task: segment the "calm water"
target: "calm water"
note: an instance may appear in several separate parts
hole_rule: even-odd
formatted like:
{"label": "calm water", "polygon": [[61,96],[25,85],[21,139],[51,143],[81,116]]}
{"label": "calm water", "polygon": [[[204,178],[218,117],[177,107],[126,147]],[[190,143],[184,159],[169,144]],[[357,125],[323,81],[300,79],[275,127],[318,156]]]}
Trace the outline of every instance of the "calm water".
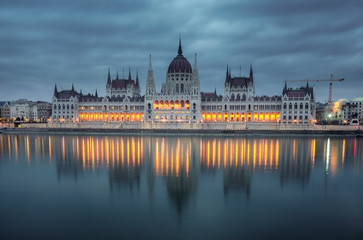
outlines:
{"label": "calm water", "polygon": [[139,238],[170,239],[258,239],[263,238],[294,239],[363,239],[363,138],[317,138],[299,137],[263,138],[163,137],[91,136],[29,135],[0,135],[0,239],[17,238],[21,239],[42,238],[135,239]]}

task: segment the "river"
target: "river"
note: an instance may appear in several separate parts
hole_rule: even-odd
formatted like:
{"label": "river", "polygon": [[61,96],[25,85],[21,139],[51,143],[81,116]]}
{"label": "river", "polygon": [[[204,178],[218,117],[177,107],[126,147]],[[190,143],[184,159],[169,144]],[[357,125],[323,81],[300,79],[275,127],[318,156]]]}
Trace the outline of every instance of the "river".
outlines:
{"label": "river", "polygon": [[0,139],[0,239],[64,239],[68,238],[107,239],[262,239],[268,238],[289,239],[363,239],[363,139],[355,137],[190,137],[70,135],[1,134]]}

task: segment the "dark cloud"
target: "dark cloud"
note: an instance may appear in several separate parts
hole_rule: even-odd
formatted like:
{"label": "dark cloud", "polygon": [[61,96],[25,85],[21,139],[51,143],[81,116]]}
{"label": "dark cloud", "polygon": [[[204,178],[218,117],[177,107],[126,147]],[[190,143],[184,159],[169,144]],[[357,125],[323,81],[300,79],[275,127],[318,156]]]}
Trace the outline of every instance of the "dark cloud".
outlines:
{"label": "dark cloud", "polygon": [[[363,56],[362,1],[321,0],[317,1],[290,0],[232,1],[78,1],[71,0],[57,1],[10,1],[2,0],[0,6],[0,101],[21,98],[50,101],[55,82],[60,88],[69,88],[73,82],[78,90],[82,88],[83,92],[94,92],[97,87],[99,94],[104,95],[107,68],[111,67],[112,75],[127,73],[130,66],[134,77],[138,69],[143,91],[146,80],[149,53],[152,57],[156,83],[159,90],[165,78],[167,67],[176,54],[178,37],[182,35],[184,55],[193,65],[194,53],[198,52],[198,62],[202,91],[213,91],[215,87],[219,93],[223,94],[223,84],[227,63],[232,67],[232,75],[244,75],[249,74],[249,65],[253,63],[256,85],[256,94],[261,95],[281,94],[284,79],[315,79],[328,78],[331,72],[338,78],[344,77],[346,81],[334,84],[334,99],[362,97],[363,82],[361,81]],[[328,83],[315,83],[318,100],[325,101],[328,95]]]}

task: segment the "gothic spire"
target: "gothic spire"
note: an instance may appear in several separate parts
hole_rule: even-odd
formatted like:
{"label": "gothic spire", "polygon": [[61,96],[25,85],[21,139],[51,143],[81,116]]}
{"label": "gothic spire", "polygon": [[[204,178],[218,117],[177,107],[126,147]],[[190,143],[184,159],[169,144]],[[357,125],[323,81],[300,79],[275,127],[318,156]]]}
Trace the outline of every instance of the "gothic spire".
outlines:
{"label": "gothic spire", "polygon": [[149,65],[147,78],[146,87],[146,96],[151,96],[155,94],[156,92],[154,78],[152,66],[151,55],[149,57]]}
{"label": "gothic spire", "polygon": [[111,77],[110,72],[110,68],[108,68],[108,73],[107,84],[111,84]]}
{"label": "gothic spire", "polygon": [[116,80],[119,80],[118,69],[117,72]]}
{"label": "gothic spire", "polygon": [[131,71],[129,66],[129,72],[128,81],[131,81]]}
{"label": "gothic spire", "polygon": [[225,82],[228,82],[229,80],[229,68],[227,63],[226,77]]}
{"label": "gothic spire", "polygon": [[285,79],[284,91],[288,90],[287,89],[287,81]]}
{"label": "gothic spire", "polygon": [[195,59],[194,63],[193,72],[195,78],[199,78],[197,62],[197,55],[195,52]]}
{"label": "gothic spire", "polygon": [[55,84],[54,92],[54,96],[56,96],[57,98],[58,93],[57,89],[57,85]]}
{"label": "gothic spire", "polygon": [[139,87],[139,83],[138,70],[136,73],[136,86]]}
{"label": "gothic spire", "polygon": [[253,80],[253,76],[252,63],[250,66],[250,80],[254,81]]}
{"label": "gothic spire", "polygon": [[215,89],[214,93],[216,94],[216,86]]}
{"label": "gothic spire", "polygon": [[98,97],[98,93],[96,88],[95,95],[95,97]]}
{"label": "gothic spire", "polygon": [[74,84],[72,82],[72,87],[71,91],[74,92]]}
{"label": "gothic spire", "polygon": [[306,89],[307,91],[309,88],[309,82],[307,80]]}
{"label": "gothic spire", "polygon": [[179,42],[178,55],[182,55],[182,51],[181,42],[181,37],[179,34]]}
{"label": "gothic spire", "polygon": [[150,71],[151,70],[152,72],[152,66],[151,57],[151,53],[149,56],[149,66],[148,71]]}

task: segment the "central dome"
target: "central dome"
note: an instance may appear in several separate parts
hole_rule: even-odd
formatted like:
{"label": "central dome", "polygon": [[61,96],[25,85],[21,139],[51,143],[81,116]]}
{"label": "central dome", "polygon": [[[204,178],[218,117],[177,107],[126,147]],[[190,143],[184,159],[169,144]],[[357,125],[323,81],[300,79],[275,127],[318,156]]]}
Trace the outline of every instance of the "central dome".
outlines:
{"label": "central dome", "polygon": [[170,64],[168,69],[168,73],[192,73],[192,70],[191,65],[187,59],[182,55],[181,41],[179,38],[179,45],[178,54],[173,60]]}

